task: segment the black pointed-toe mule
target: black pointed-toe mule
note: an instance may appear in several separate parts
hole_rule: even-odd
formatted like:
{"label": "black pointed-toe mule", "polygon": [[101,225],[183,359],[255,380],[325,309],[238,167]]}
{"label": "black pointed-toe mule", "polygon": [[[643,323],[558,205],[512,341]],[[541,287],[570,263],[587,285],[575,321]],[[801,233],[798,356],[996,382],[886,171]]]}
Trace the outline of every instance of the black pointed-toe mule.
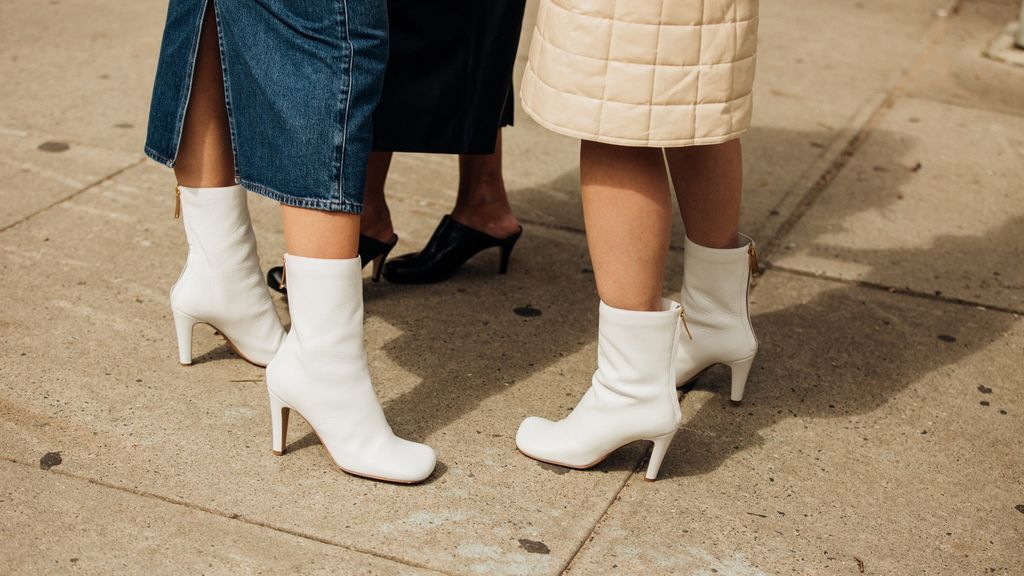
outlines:
{"label": "black pointed-toe mule", "polygon": [[522,228],[507,238],[496,238],[455,221],[450,215],[446,215],[443,219],[422,251],[397,257],[384,265],[383,276],[390,282],[402,284],[421,284],[441,282],[451,277],[472,257],[478,253],[489,248],[498,247],[500,251],[499,273],[503,275],[507,272],[512,249],[522,233]]}

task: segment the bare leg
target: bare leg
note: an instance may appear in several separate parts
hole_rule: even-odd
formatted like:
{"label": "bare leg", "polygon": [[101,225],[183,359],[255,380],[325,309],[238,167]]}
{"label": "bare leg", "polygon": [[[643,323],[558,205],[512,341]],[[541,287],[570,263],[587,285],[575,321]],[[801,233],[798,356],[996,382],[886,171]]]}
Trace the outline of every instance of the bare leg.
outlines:
{"label": "bare leg", "polygon": [[191,93],[184,123],[182,137],[174,170],[178,183],[188,187],[220,187],[234,185],[234,168],[229,128],[224,95],[224,87],[212,1],[208,5],[202,28]]}
{"label": "bare leg", "polygon": [[742,190],[742,151],[739,138],[721,144],[666,149],[665,154],[681,211],[687,236],[695,243],[711,248],[727,249],[738,246],[739,215]]}
{"label": "bare leg", "polygon": [[358,241],[360,226],[360,215],[338,212],[328,212],[282,205],[282,213],[287,251],[293,255],[312,258],[329,259],[349,259],[358,257]]}
{"label": "bare leg", "polygon": [[452,215],[455,220],[464,225],[498,238],[506,238],[519,231],[519,224],[512,212],[508,199],[503,179],[502,166],[501,134],[499,130],[494,153],[489,155],[461,155],[459,161],[460,168],[458,196]]}
{"label": "bare leg", "polygon": [[671,226],[671,202],[662,154],[659,149],[615,146],[583,140],[581,144],[581,179],[584,216],[590,253],[594,268],[598,291],[602,301],[615,308],[638,311],[661,311],[661,299]]}
{"label": "bare leg", "polygon": [[391,218],[385,195],[385,185],[393,154],[389,152],[372,152],[368,164],[367,179],[364,191],[364,206],[361,233],[382,242],[390,242],[394,235]]}

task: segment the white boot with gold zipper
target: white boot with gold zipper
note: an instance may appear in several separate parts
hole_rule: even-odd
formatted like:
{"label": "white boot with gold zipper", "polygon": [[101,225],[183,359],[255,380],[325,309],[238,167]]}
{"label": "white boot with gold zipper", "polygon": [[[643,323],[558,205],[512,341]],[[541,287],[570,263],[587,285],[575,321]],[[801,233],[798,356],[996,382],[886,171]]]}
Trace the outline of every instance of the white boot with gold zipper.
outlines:
{"label": "white boot with gold zipper", "polygon": [[731,368],[731,399],[737,402],[742,400],[746,383],[758,346],[749,315],[749,288],[752,275],[758,269],[753,239],[741,234],[739,247],[731,249],[714,249],[699,245],[686,237],[684,247],[684,280],[681,292],[681,302],[683,309],[683,328],[676,357],[676,385],[681,386],[696,378],[700,373],[715,364],[725,364]]}
{"label": "white boot with gold zipper", "polygon": [[198,188],[178,186],[175,215],[182,218],[189,248],[185,266],[170,292],[170,302],[175,324],[181,364],[192,364],[191,342],[194,324],[205,323],[219,331],[242,358],[258,366],[267,366],[286,335],[263,278],[248,207],[246,191],[238,185],[218,188]]}
{"label": "white boot with gold zipper", "polygon": [[681,311],[678,303],[664,299],[661,311],[633,311],[614,308],[602,302],[599,311],[597,366],[590,387],[569,415],[557,421],[531,416],[520,423],[515,442],[520,452],[534,459],[571,468],[589,468],[604,459],[613,450],[636,440],[654,441],[646,475],[648,481],[656,478],[664,457],[681,421],[681,413],[674,384],[673,361],[677,345]]}

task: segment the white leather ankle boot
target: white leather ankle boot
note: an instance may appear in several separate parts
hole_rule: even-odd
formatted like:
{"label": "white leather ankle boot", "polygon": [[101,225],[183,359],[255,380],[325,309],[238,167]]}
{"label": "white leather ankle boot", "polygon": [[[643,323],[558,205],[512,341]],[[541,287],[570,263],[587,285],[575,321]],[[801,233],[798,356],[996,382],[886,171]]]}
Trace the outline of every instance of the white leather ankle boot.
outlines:
{"label": "white leather ankle boot", "polygon": [[681,421],[681,414],[673,377],[673,358],[676,351],[681,309],[675,301],[663,300],[664,310],[657,312],[639,312],[622,310],[600,303],[597,368],[590,388],[568,416],[556,422],[537,417],[529,417],[520,424],[515,442],[522,453],[538,460],[573,468],[588,468],[598,463],[614,450],[635,440],[653,440],[654,444],[646,476],[650,480],[655,480],[666,451]]}
{"label": "white leather ankle boot", "polygon": [[676,357],[676,384],[681,387],[714,364],[724,364],[730,367],[732,376],[731,399],[738,402],[742,399],[746,383],[758,346],[749,316],[748,295],[751,277],[757,266],[754,243],[748,236],[740,235],[741,246],[733,249],[713,249],[696,244],[687,238],[684,246],[684,279],[681,295],[683,311],[683,328]]}
{"label": "white leather ankle boot", "polygon": [[221,333],[240,356],[253,364],[266,367],[286,335],[263,280],[247,203],[246,191],[240,186],[217,188],[191,188],[179,186],[177,191],[179,206],[189,247],[186,264],[170,293],[170,301],[176,329],[181,364],[192,364],[191,346],[193,327],[199,323],[209,324]]}
{"label": "white leather ankle boot", "polygon": [[428,446],[396,437],[386,419],[371,382],[364,345],[362,266],[359,258],[341,260],[309,258],[285,255],[285,270],[292,327],[278,353],[267,368],[267,383],[272,417],[273,453],[279,456],[285,452],[288,416],[291,409],[297,410],[315,431],[334,463],[345,472],[374,479],[403,483],[414,483],[426,479],[433,471],[436,461],[435,452]]}

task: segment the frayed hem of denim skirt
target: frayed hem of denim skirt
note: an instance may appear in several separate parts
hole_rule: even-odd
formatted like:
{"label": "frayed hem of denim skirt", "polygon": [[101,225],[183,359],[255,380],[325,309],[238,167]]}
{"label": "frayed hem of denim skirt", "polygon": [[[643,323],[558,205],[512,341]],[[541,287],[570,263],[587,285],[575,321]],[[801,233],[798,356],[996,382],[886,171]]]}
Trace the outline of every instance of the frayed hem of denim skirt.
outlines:
{"label": "frayed hem of denim skirt", "polygon": [[[262,184],[236,176],[235,183],[240,185],[247,190],[287,206],[312,209],[322,211],[348,213],[358,215],[363,212],[363,204],[345,200],[331,200],[302,197],[286,194]],[[144,152],[149,158],[172,169],[176,162],[160,154],[146,145]]]}
{"label": "frayed hem of denim skirt", "polygon": [[263,196],[287,206],[331,212],[340,212],[358,215],[363,212],[363,205],[349,200],[338,200],[318,199],[290,195],[275,190],[264,185],[241,178],[236,177],[237,182],[249,191]]}

